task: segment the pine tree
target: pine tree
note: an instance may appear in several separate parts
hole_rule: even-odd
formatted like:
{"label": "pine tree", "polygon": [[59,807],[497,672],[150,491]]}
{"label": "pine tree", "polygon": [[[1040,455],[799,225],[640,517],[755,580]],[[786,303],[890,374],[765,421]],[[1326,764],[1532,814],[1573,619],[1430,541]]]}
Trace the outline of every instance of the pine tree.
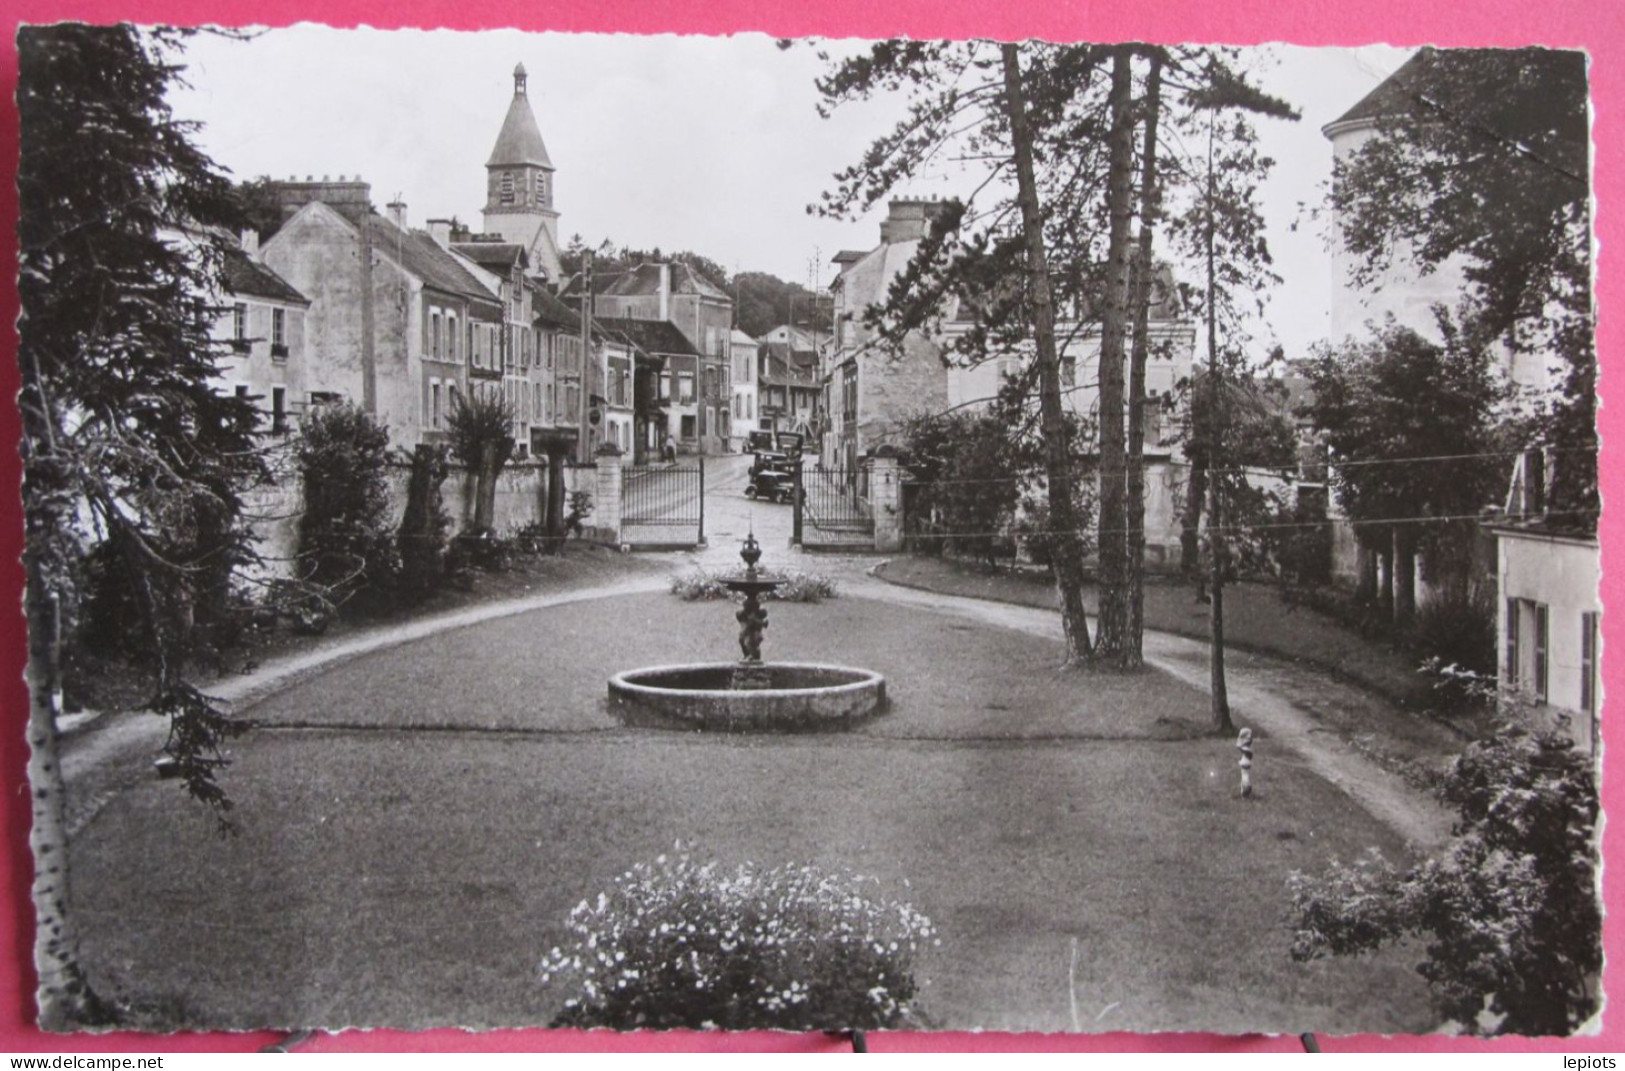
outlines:
{"label": "pine tree", "polygon": [[169,744],[187,789],[226,824],[229,803],[216,781],[220,741],[233,725],[186,678],[188,658],[227,617],[230,576],[254,555],[242,514],[242,494],[266,472],[253,440],[256,416],[250,402],[221,394],[210,385],[219,353],[210,336],[225,240],[242,221],[229,181],[190,141],[190,128],[173,118],[164,95],[180,72],[167,58],[180,34],[118,26],[23,27],[19,34],[20,365],[30,654],[32,774],[41,1023],[52,1028],[105,1020],[109,1008],[96,997],[77,961],[68,893],[60,769],[55,758],[56,719],[61,700],[57,635],[77,619],[80,567],[87,542],[104,539],[137,611],[126,626],[146,649],[153,678],[152,710],[170,719]]}

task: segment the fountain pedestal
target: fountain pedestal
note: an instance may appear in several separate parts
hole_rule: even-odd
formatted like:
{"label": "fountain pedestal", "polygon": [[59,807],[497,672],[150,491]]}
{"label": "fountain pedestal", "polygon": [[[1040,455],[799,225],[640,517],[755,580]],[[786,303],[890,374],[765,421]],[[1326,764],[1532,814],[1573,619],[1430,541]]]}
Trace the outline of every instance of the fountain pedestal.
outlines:
{"label": "fountain pedestal", "polygon": [[740,552],[746,567],[744,573],[720,579],[724,586],[745,596],[737,615],[741,658],[736,662],[651,667],[619,673],[608,682],[612,706],[634,723],[738,731],[801,731],[848,727],[884,708],[886,678],[872,671],[832,665],[763,662],[760,654],[768,617],[762,598],[786,582],[766,575],[756,569],[762,551],[752,532]]}
{"label": "fountain pedestal", "polygon": [[722,578],[721,582],[730,590],[744,594],[744,604],[735,616],[740,625],[739,642],[742,654],[740,663],[732,675],[731,687],[740,690],[760,690],[772,687],[770,676],[765,671],[761,657],[762,642],[769,616],[762,602],[762,596],[777,589],[785,581],[765,577],[758,572],[757,565],[761,555],[760,545],[750,532],[740,553],[747,566],[744,574]]}

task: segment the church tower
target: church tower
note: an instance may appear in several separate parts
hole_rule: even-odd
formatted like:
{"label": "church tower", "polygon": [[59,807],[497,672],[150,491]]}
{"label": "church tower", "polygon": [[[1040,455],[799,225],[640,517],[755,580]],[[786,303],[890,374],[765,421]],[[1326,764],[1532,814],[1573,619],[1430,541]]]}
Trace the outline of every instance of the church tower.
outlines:
{"label": "church tower", "polygon": [[514,69],[514,95],[486,168],[488,172],[488,197],[483,213],[485,232],[501,234],[506,241],[525,245],[533,269],[556,283],[561,276],[558,236],[558,212],[553,206],[554,171],[529,102],[526,71],[522,63]]}

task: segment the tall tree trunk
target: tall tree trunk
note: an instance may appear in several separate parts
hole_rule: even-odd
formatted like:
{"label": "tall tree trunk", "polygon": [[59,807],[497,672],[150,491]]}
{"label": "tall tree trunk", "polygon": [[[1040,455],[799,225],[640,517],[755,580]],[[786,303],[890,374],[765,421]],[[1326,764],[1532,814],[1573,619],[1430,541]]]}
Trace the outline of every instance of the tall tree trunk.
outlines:
{"label": "tall tree trunk", "polygon": [[1208,475],[1204,443],[1202,448],[1191,452],[1189,457],[1190,469],[1186,489],[1186,503],[1181,524],[1181,573],[1188,581],[1197,582],[1200,572],[1200,525],[1206,502]]}
{"label": "tall tree trunk", "polygon": [[481,447],[476,470],[476,486],[473,525],[476,532],[484,532],[493,528],[497,470],[499,466],[498,455],[500,447],[497,442],[486,442]]}
{"label": "tall tree trunk", "polygon": [[1395,593],[1395,561],[1393,553],[1393,537],[1391,531],[1386,538],[1385,543],[1377,552],[1379,567],[1379,583],[1378,600],[1381,611],[1384,616],[1392,620],[1396,604]]}
{"label": "tall tree trunk", "polygon": [[30,840],[34,861],[32,895],[36,917],[34,950],[40,1027],[59,1032],[89,1025],[110,1025],[114,1011],[91,987],[80,963],[76,926],[71,913],[68,841],[65,814],[65,785],[59,764],[57,725],[63,702],[60,652],[62,629],[60,593],[53,589],[47,565],[65,545],[67,472],[55,456],[56,428],[34,364],[23,362],[25,384],[21,396],[25,432],[25,601],[28,653],[26,672],[30,702],[27,722],[30,751],[28,770],[32,817]]}
{"label": "tall tree trunk", "polygon": [[1160,195],[1156,162],[1162,59],[1161,51],[1152,50],[1142,107],[1145,118],[1140,171],[1140,228],[1134,266],[1134,283],[1132,293],[1133,325],[1129,373],[1126,532],[1128,580],[1127,624],[1123,660],[1125,667],[1139,667],[1143,662],[1145,539],[1145,378],[1149,344],[1149,310],[1153,273],[1152,254]]}
{"label": "tall tree trunk", "polygon": [[547,455],[548,465],[546,523],[547,536],[552,540],[561,540],[566,536],[565,519],[566,490],[564,472],[565,453],[563,449],[555,445],[549,447]]}
{"label": "tall tree trunk", "polygon": [[1211,577],[1210,628],[1210,692],[1212,725],[1216,733],[1230,735],[1235,733],[1228,703],[1224,639],[1224,591],[1228,554],[1224,520],[1223,486],[1225,481],[1225,390],[1217,343],[1216,314],[1215,222],[1214,218],[1213,121],[1210,113],[1206,199],[1206,324],[1210,397],[1209,416],[1211,439],[1207,453],[1209,465],[1209,533]]}
{"label": "tall tree trunk", "polygon": [[32,891],[36,914],[35,961],[38,978],[39,1025],[45,1030],[62,1031],[111,1022],[110,1010],[90,986],[78,958],[77,928],[71,915],[67,828],[64,810],[65,786],[59,765],[57,720],[61,711],[62,687],[60,676],[60,603],[37,565],[30,563],[27,582],[30,705],[28,731],[30,747],[29,772],[33,822],[29,837],[35,863]]}
{"label": "tall tree trunk", "polygon": [[1010,121],[1025,244],[1039,376],[1041,424],[1046,450],[1046,478],[1050,520],[1054,533],[1053,567],[1060,598],[1068,664],[1090,663],[1094,657],[1082,594],[1082,560],[1079,518],[1075,507],[1074,482],[1065,415],[1062,408],[1059,357],[1055,335],[1055,318],[1034,169],[1032,137],[1024,97],[1018,45],[1011,43],[1002,46],[1006,107]]}
{"label": "tall tree trunk", "polygon": [[397,541],[402,567],[402,583],[409,597],[415,599],[428,595],[437,588],[444,574],[445,526],[441,486],[447,474],[446,458],[442,448],[420,443],[413,451],[407,497]]}
{"label": "tall tree trunk", "polygon": [[1414,616],[1416,607],[1416,557],[1414,531],[1402,524],[1395,526],[1393,534],[1394,586],[1394,619],[1397,624],[1408,624]]}
{"label": "tall tree trunk", "polygon": [[1128,621],[1126,510],[1124,362],[1128,319],[1129,280],[1132,249],[1130,240],[1133,178],[1132,51],[1123,46],[1114,50],[1108,105],[1112,121],[1108,139],[1107,205],[1109,216],[1108,260],[1099,368],[1100,511],[1099,518],[1099,578],[1100,584],[1097,659],[1118,668],[1125,664]]}
{"label": "tall tree trunk", "polygon": [[1365,538],[1357,536],[1357,566],[1358,570],[1356,596],[1360,602],[1369,603],[1376,601],[1378,597],[1379,569],[1378,554]]}

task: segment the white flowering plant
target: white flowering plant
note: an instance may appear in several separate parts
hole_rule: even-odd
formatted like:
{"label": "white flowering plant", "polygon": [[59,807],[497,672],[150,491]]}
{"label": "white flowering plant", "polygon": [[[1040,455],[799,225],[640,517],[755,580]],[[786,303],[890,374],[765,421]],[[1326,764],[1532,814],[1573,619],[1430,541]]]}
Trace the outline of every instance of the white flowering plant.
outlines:
{"label": "white flowering plant", "polygon": [[[836,581],[826,575],[799,571],[778,572],[763,569],[760,576],[781,580],[781,586],[766,593],[765,599],[783,602],[814,603],[837,597]],[[697,569],[686,575],[673,575],[670,579],[670,592],[684,601],[715,601],[729,599],[737,601],[742,597],[728,589],[723,580],[724,574]]]}
{"label": "white flowering plant", "polygon": [[615,879],[612,889],[576,906],[567,924],[574,940],[546,954],[540,968],[541,983],[573,992],[552,1024],[557,1027],[830,1030],[898,1028],[914,1023],[912,1005],[918,991],[913,960],[923,946],[938,939],[931,921],[912,906],[883,896],[877,879],[800,864],[767,868],[748,863],[729,869],[714,861],[701,863],[680,843],[672,852],[638,864]]}

